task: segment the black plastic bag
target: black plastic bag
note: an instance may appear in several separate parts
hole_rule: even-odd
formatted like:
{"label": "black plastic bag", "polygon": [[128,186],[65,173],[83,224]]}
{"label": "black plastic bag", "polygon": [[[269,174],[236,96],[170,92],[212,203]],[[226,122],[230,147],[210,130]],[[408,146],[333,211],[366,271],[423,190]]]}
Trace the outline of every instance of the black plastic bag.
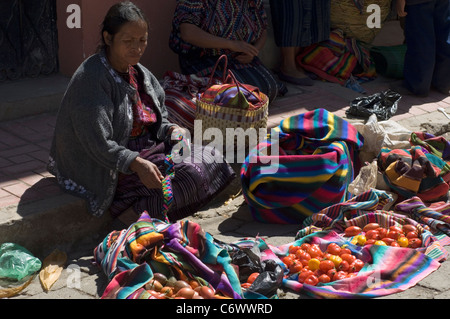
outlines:
{"label": "black plastic bag", "polygon": [[232,258],[231,262],[239,267],[239,280],[244,283],[250,275],[255,272],[262,272],[263,268],[260,259],[259,250],[256,246],[251,249],[247,248],[243,248],[238,250],[232,254],[231,258]]}
{"label": "black plastic bag", "polygon": [[250,291],[263,295],[267,297],[271,297],[277,293],[277,289],[281,286],[283,279],[284,273],[282,267],[273,260],[267,260],[262,262],[263,270],[248,289]]}
{"label": "black plastic bag", "polygon": [[379,120],[387,120],[394,115],[397,111],[398,107],[398,103],[402,96],[398,93],[388,89],[388,90],[368,96],[363,97],[359,97],[354,100],[350,103],[350,108],[346,112],[347,115],[352,115],[352,116],[368,118],[373,114],[375,114]]}
{"label": "black plastic bag", "polygon": [[251,274],[256,272],[260,273],[253,283],[247,290],[267,297],[271,297],[277,293],[277,289],[281,286],[284,274],[282,267],[273,260],[269,260],[261,261],[259,248],[255,246],[251,249],[247,248],[243,248],[236,251],[231,255],[232,264],[239,266],[239,279],[241,282],[245,282]]}

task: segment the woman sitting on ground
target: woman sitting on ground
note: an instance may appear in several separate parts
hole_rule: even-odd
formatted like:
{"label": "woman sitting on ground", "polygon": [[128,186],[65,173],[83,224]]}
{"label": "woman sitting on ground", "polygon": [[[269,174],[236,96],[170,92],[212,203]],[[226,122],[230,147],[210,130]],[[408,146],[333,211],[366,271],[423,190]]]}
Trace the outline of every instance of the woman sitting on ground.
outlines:
{"label": "woman sitting on ground", "polygon": [[[164,202],[162,183],[166,170],[165,162],[173,146],[173,135],[184,135],[183,129],[167,121],[164,92],[155,76],[139,62],[147,46],[148,24],[141,10],[129,1],[112,6],[104,19],[102,34],[103,45],[101,50],[83,62],[73,76],[61,104],[57,120],[48,169],[57,177],[58,182],[63,189],[86,200],[88,209],[94,216],[100,216],[109,209],[113,216],[118,216],[131,207],[135,213],[129,223],[135,221],[140,213],[147,211],[152,217],[163,219],[163,211],[171,222],[193,214],[228,184],[236,174],[225,161],[217,163],[206,156],[215,156],[212,152],[192,152],[190,161],[174,163],[175,174],[172,180],[173,200],[171,206]],[[194,160],[193,156],[201,157]]]}
{"label": "woman sitting on ground", "polygon": [[[218,58],[224,54],[228,56],[228,67],[234,74],[239,82],[256,86],[272,101],[279,95],[283,95],[288,91],[283,83],[278,81],[271,71],[266,68],[257,56],[265,44],[267,35],[267,17],[264,7],[263,0],[243,1],[231,0],[178,0],[174,15],[172,31],[169,42],[171,49],[179,55],[180,68],[183,74],[195,74],[199,76],[210,76]],[[217,70],[216,75],[219,79],[222,75],[223,71]]]}

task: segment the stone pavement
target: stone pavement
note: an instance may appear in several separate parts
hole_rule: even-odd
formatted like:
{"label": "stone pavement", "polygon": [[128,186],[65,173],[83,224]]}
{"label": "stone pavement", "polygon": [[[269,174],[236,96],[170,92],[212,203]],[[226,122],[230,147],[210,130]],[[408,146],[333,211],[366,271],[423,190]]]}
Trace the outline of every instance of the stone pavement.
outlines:
{"label": "stone pavement", "polygon": [[[60,279],[48,293],[44,292],[37,278],[14,299],[98,299],[106,286],[106,279],[103,273],[91,263],[93,249],[109,231],[116,228],[119,224],[107,217],[96,219],[87,215],[83,202],[76,198],[62,193],[56,185],[54,179],[45,168],[56,116],[54,111],[28,117],[0,122],[0,242],[15,242],[29,249],[42,260],[55,248],[65,251],[69,254],[69,259]],[[225,242],[232,242],[244,237],[262,236],[271,244],[278,245],[292,242],[298,229],[298,225],[271,225],[259,223],[253,220],[241,194],[225,206],[225,201],[239,190],[239,178],[209,205],[189,219],[199,224],[216,238]],[[270,107],[269,126],[276,126],[284,118],[318,108],[324,108],[344,118],[350,101],[361,94],[331,83],[316,81],[314,86],[301,88],[289,86],[290,92],[286,97],[280,98]],[[437,108],[443,108],[450,113],[450,97],[432,91],[428,98],[419,98],[404,96],[400,103],[398,111],[392,119],[410,130],[420,130],[421,123],[445,124],[449,122]],[[450,298],[450,263],[447,261],[437,270],[414,287],[404,292],[388,296],[382,299],[419,299]],[[369,95],[386,89],[390,80],[381,78],[363,85]],[[306,297],[286,291],[281,297],[287,299],[301,299]],[[240,165],[234,165],[238,173]]]}

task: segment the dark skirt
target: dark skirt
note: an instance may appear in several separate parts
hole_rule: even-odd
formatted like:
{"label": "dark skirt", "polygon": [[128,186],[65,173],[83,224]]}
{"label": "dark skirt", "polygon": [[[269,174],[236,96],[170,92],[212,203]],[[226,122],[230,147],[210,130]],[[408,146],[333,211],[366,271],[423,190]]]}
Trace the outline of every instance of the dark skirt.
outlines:
{"label": "dark skirt", "polygon": [[270,5],[275,42],[278,47],[306,47],[312,44],[327,40],[329,37],[331,25],[330,18],[330,0],[270,0]]}
{"label": "dark skirt", "polygon": [[[167,216],[170,221],[174,221],[184,218],[193,214],[210,201],[234,179],[236,175],[230,165],[223,160],[223,163],[215,163],[214,158],[214,150],[207,150],[201,145],[199,150],[192,149],[190,163],[185,161],[174,164],[175,174],[172,180],[173,201]],[[119,180],[115,197],[110,209],[113,216],[118,216],[132,206],[137,214],[147,211],[151,217],[164,220],[164,201],[162,189],[149,189],[142,184],[137,174],[127,175],[121,174]],[[140,157],[148,160],[157,165],[164,176],[166,175],[165,158],[171,151],[171,147],[168,143],[151,141],[147,136],[130,141],[128,146],[131,150],[140,151]]]}

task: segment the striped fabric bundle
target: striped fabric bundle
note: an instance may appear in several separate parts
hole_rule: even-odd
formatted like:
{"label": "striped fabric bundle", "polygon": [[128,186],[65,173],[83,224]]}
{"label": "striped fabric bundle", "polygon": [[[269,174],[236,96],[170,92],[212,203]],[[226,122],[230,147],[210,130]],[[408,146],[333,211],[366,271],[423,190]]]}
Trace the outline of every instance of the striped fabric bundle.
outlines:
{"label": "striped fabric bundle", "polygon": [[217,292],[234,299],[242,299],[242,293],[238,277],[234,269],[231,265],[231,259],[226,250],[217,245],[210,234],[204,232],[198,224],[187,221],[182,221],[172,224],[165,223],[156,219],[151,219],[145,211],[138,221],[125,230],[111,232],[94,250],[94,259],[108,277],[110,281],[102,296],[103,299],[133,299],[154,298],[144,289],[144,285],[152,280],[154,272],[160,272],[183,280],[194,279],[198,280],[205,284],[210,284]]}
{"label": "striped fabric bundle", "polygon": [[[242,166],[241,173],[241,182],[245,198],[255,219],[263,222],[276,223],[299,223],[309,216],[333,204],[345,201],[348,195],[347,189],[349,183],[353,180],[355,168],[359,169],[359,160],[357,153],[363,144],[363,138],[351,124],[324,109],[317,109],[312,111],[285,119],[280,124],[268,137],[265,141],[250,151]],[[272,141],[272,136],[279,134],[279,141]],[[272,163],[276,163],[276,169],[269,169]],[[272,156],[275,146],[280,151]]]}
{"label": "striped fabric bundle", "polygon": [[332,242],[336,243],[341,246],[346,245],[352,252],[358,258],[365,262],[365,266],[359,271],[357,276],[324,284],[320,283],[316,286],[299,283],[297,279],[298,275],[293,275],[285,279],[283,283],[284,287],[295,291],[304,293],[314,298],[371,298],[384,296],[403,291],[415,285],[421,280],[440,267],[440,263],[436,260],[414,249],[374,245],[358,247],[345,240],[334,231],[323,231],[300,239],[292,243],[278,247],[277,256],[285,256],[288,252],[288,247],[293,244],[300,245],[305,242],[318,244],[323,251]]}
{"label": "striped fabric bundle", "polygon": [[297,61],[304,69],[317,75],[321,78],[331,82],[337,83],[344,85],[349,78],[353,75],[356,77],[367,79],[372,79],[376,77],[376,70],[373,61],[370,57],[370,52],[359,44],[355,39],[346,39],[343,34],[342,30],[335,29],[331,32],[329,40],[314,44],[304,49],[297,57]]}
{"label": "striped fabric bundle", "polygon": [[450,157],[450,144],[444,137],[440,136],[435,136],[429,133],[425,132],[415,132],[411,134],[410,141],[411,145],[417,145],[422,147],[422,149],[440,158],[447,163],[442,167],[441,171],[441,175],[443,179],[448,183],[450,179],[450,163],[449,165]]}
{"label": "striped fabric bundle", "polygon": [[410,224],[416,226],[420,232],[419,236],[422,241],[422,247],[417,248],[417,251],[424,253],[430,257],[439,261],[447,259],[448,253],[443,247],[450,244],[450,239],[428,219],[425,223],[426,218],[432,217],[436,220],[443,222],[448,222],[450,216],[436,212],[426,206],[416,197],[396,205],[395,211],[387,211],[380,209],[386,204],[393,200],[386,192],[373,189],[342,203],[333,205],[306,219],[303,224],[303,228],[297,233],[296,238],[301,238],[309,235],[314,232],[325,230],[333,230],[341,235],[348,226],[357,226],[361,228],[370,223],[378,223],[381,227],[388,228],[391,226],[402,226],[406,224]]}
{"label": "striped fabric bundle", "polygon": [[383,174],[385,182],[396,192],[400,195],[406,198],[417,196],[426,202],[432,202],[442,200],[446,198],[449,190],[449,185],[446,181],[449,177],[446,169],[447,163],[436,155],[426,152],[419,146],[414,146],[410,149],[392,149],[383,148],[378,157],[379,167]]}

